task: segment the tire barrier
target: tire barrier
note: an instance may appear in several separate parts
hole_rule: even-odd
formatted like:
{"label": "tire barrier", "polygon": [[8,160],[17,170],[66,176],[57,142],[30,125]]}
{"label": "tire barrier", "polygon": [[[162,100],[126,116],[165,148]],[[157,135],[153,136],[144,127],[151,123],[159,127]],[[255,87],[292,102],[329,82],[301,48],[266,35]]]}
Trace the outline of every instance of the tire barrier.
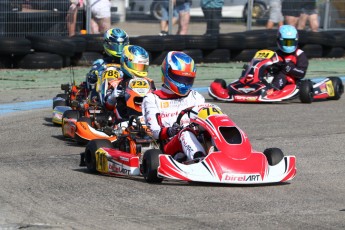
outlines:
{"label": "tire barrier", "polygon": [[[276,30],[256,30],[223,34],[216,36],[192,35],[144,36],[130,37],[131,44],[142,46],[150,53],[150,64],[155,65],[160,65],[167,52],[172,50],[183,51],[190,55],[197,63],[225,63],[233,61],[249,62],[257,50],[265,48],[272,49],[276,49]],[[71,65],[76,66],[91,66],[92,62],[97,59],[102,57],[103,47],[103,35],[79,35],[72,37],[50,37],[33,35],[29,35],[24,38],[16,38],[0,37],[0,68],[23,68],[34,69],[57,68],[67,67]],[[341,58],[345,57],[345,31],[341,30],[334,31],[323,31],[319,32],[299,31],[299,44],[302,50],[304,50],[309,58]]]}

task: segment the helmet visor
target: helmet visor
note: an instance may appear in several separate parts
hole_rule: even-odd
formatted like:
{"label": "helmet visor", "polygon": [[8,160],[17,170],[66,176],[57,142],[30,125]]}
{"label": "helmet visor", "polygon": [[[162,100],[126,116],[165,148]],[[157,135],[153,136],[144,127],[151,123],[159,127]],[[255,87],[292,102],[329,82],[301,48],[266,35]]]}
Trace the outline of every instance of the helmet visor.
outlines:
{"label": "helmet visor", "polygon": [[177,75],[173,73],[169,70],[169,76],[174,82],[185,85],[186,86],[192,86],[194,82],[195,77],[187,76],[185,76]]}
{"label": "helmet visor", "polygon": [[280,39],[280,44],[283,46],[295,46],[297,45],[297,41],[294,39],[282,39],[281,41]]}
{"label": "helmet visor", "polygon": [[126,63],[128,68],[132,69],[133,70],[142,72],[146,72],[148,71],[148,67],[150,67],[146,64],[142,63],[135,63],[127,61]]}
{"label": "helmet visor", "polygon": [[108,49],[109,49],[116,52],[117,54],[121,54],[124,48],[125,45],[126,47],[126,43],[120,43],[116,42],[106,41]]}

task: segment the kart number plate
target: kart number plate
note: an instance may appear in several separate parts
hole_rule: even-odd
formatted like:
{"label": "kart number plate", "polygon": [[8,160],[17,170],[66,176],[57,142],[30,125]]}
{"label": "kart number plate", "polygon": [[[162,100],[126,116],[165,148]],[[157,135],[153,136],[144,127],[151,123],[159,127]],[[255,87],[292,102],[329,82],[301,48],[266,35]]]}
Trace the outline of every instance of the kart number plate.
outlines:
{"label": "kart number plate", "polygon": [[103,73],[103,82],[106,79],[116,79],[121,77],[121,75],[119,71],[115,68],[108,68],[110,69],[106,69]]}
{"label": "kart number plate", "polygon": [[198,113],[198,117],[204,120],[205,120],[210,116],[212,115],[223,114],[220,110],[214,107],[205,107],[207,108],[202,108]]}
{"label": "kart number plate", "polygon": [[129,87],[133,89],[140,88],[142,88],[149,89],[150,87],[147,81],[148,80],[135,79],[137,80],[131,80],[129,84]]}
{"label": "kart number plate", "polygon": [[261,50],[257,52],[256,53],[254,57],[256,59],[268,59],[273,57],[275,53],[274,51],[268,50]]}

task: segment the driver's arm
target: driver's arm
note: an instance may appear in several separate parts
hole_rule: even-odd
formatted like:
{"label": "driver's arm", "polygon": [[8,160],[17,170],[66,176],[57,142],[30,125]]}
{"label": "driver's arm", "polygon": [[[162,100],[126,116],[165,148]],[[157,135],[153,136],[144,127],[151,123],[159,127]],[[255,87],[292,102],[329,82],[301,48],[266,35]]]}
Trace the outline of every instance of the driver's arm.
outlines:
{"label": "driver's arm", "polygon": [[144,97],[142,105],[142,111],[145,121],[146,124],[151,131],[155,139],[163,140],[169,138],[168,133],[168,127],[163,127],[161,124],[160,112],[159,108],[155,99],[155,95],[152,93],[150,93]]}

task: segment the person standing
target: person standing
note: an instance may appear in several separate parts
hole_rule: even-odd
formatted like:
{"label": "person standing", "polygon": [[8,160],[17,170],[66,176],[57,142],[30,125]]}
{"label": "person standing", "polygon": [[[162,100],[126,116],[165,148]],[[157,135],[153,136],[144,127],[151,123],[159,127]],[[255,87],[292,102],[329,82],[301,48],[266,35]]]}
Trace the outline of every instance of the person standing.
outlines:
{"label": "person standing", "polygon": [[309,23],[311,31],[316,32],[318,32],[319,26],[318,15],[318,11],[316,3],[316,0],[305,0],[301,5],[301,12],[297,27],[298,30],[302,30],[305,29],[306,23],[308,19]]}
{"label": "person standing", "polygon": [[[161,33],[160,31],[159,35],[162,36],[168,35],[168,30],[169,10],[169,0],[163,0],[160,5],[161,15],[162,17],[160,23]],[[175,25],[177,23],[178,19],[178,14],[175,8],[173,9],[172,24],[173,25]]]}
{"label": "person standing", "polygon": [[94,34],[104,33],[111,28],[111,4],[109,0],[88,0],[90,4],[91,10],[91,33]]}
{"label": "person standing", "polygon": [[192,2],[192,0],[173,0],[177,3],[175,3],[175,8],[179,16],[179,21],[177,34],[180,35],[185,35],[188,33],[188,29],[190,20],[190,9]]}
{"label": "person standing", "polygon": [[267,29],[272,29],[276,23],[278,26],[278,27],[282,26],[284,23],[284,18],[282,12],[282,4],[281,0],[270,0],[270,4],[269,5],[270,7],[269,18],[267,23],[266,26]]}
{"label": "person standing", "polygon": [[207,25],[206,30],[206,34],[204,35],[218,35],[220,30],[220,24],[222,16],[222,8],[224,4],[224,0],[201,0],[200,5],[202,9],[206,22]]}
{"label": "person standing", "polygon": [[75,35],[76,31],[77,17],[78,9],[83,7],[84,2],[82,1],[84,0],[70,0],[70,6],[67,15],[66,19],[67,23],[68,35],[69,36],[71,37]]}
{"label": "person standing", "polygon": [[283,0],[282,5],[282,13],[286,22],[284,23],[292,26],[297,27],[298,20],[301,12],[301,0]]}

